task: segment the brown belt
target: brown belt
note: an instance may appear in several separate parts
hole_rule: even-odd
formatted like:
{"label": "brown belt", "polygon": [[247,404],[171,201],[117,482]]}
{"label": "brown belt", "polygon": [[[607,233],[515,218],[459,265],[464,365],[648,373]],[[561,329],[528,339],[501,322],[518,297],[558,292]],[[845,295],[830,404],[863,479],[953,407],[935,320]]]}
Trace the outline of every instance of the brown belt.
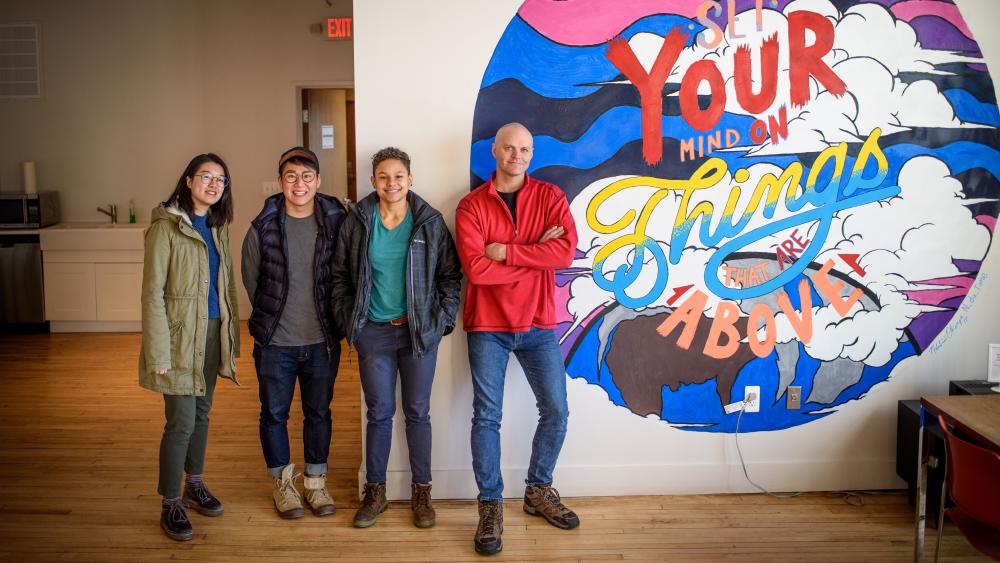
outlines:
{"label": "brown belt", "polygon": [[400,326],[408,323],[408,318],[407,314],[387,322],[393,326]]}

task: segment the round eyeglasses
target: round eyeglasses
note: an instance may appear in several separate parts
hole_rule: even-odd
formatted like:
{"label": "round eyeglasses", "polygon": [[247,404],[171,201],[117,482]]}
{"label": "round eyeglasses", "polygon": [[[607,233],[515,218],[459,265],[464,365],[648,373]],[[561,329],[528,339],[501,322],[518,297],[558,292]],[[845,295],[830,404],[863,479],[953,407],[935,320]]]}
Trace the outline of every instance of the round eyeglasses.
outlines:
{"label": "round eyeglasses", "polygon": [[288,184],[295,184],[300,178],[303,183],[309,184],[317,178],[317,174],[307,170],[300,175],[293,172],[287,172],[281,176],[284,182]]}
{"label": "round eyeglasses", "polygon": [[208,173],[204,173],[196,176],[205,185],[211,185],[213,184],[220,185],[224,188],[228,187],[230,183],[229,179],[225,176],[214,176]]}

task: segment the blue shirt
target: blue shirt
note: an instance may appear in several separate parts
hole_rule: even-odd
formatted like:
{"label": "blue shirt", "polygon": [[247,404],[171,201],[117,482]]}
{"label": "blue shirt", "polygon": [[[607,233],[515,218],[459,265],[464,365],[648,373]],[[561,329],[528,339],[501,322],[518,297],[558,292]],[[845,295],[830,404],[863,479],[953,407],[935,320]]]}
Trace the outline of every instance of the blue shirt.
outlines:
{"label": "blue shirt", "polygon": [[207,216],[199,216],[193,213],[191,217],[193,227],[199,232],[207,247],[208,251],[209,270],[208,299],[208,317],[213,320],[221,317],[218,293],[218,278],[220,259],[218,251],[210,228],[207,224]]}
{"label": "blue shirt", "polygon": [[372,233],[369,243],[368,255],[372,273],[372,291],[368,315],[369,319],[376,322],[387,322],[407,314],[406,284],[407,262],[409,242],[413,226],[412,213],[408,210],[405,218],[395,229],[389,230],[383,225],[377,206],[373,212]]}

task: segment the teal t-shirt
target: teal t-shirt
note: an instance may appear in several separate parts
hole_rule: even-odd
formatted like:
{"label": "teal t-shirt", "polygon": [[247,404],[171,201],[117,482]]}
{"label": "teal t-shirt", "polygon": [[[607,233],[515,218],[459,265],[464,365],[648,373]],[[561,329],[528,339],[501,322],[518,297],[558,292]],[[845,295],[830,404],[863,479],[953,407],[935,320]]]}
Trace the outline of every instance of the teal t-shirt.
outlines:
{"label": "teal t-shirt", "polygon": [[413,226],[412,213],[408,210],[405,218],[395,229],[389,230],[383,224],[377,208],[373,212],[373,227],[368,249],[368,253],[372,274],[372,292],[368,316],[370,320],[377,322],[387,322],[405,315],[407,311],[406,286],[407,253]]}

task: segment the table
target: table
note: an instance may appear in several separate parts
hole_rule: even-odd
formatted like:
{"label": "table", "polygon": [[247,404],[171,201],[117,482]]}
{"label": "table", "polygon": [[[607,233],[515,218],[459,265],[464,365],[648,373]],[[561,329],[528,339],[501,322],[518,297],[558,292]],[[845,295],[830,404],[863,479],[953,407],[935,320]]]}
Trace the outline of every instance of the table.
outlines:
{"label": "table", "polygon": [[924,458],[923,446],[924,438],[924,421],[927,414],[934,416],[941,415],[944,419],[970,438],[985,446],[1000,452],[1000,395],[961,395],[963,396],[921,397],[920,429],[918,443],[917,496],[916,511],[914,560],[919,563],[923,563],[926,510],[926,470],[927,462]]}

